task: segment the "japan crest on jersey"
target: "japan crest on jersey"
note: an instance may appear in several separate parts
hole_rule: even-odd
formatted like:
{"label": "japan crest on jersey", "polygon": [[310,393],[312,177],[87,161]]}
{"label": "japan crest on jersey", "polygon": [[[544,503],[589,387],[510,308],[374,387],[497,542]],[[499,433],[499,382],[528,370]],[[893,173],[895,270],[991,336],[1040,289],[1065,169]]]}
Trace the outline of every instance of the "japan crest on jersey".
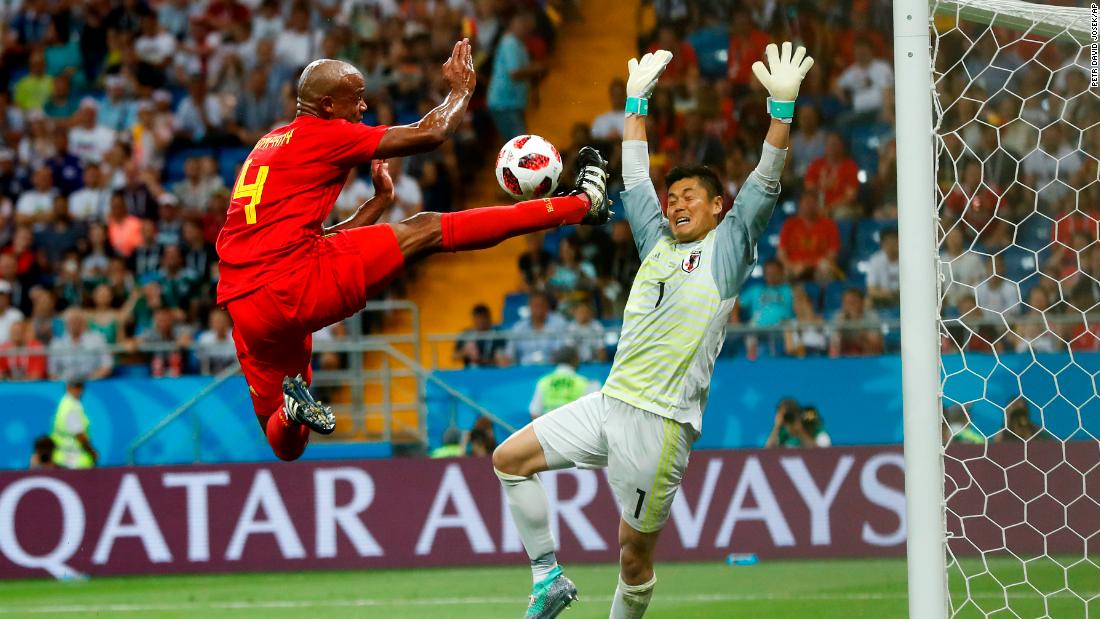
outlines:
{"label": "japan crest on jersey", "polygon": [[701,261],[701,249],[695,249],[682,261],[682,270],[685,272],[690,273],[698,267]]}

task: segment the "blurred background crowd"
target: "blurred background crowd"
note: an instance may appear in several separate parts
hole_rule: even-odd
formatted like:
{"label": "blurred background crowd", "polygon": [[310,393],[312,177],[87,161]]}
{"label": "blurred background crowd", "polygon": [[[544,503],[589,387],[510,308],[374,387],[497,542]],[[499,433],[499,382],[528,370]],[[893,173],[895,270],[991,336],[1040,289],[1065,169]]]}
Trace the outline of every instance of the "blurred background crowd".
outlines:
{"label": "blurred background crowd", "polygon": [[[216,371],[233,363],[231,323],[214,304],[219,265],[213,248],[240,164],[258,136],[293,119],[296,76],[307,62],[326,55],[358,65],[366,78],[370,125],[416,121],[446,94],[438,69],[458,37],[469,36],[475,45],[480,83],[463,130],[439,152],[392,162],[397,204],[387,217],[393,222],[423,210],[445,211],[465,207],[465,190],[504,140],[528,130],[524,113],[550,95],[538,90],[559,27],[575,10],[570,0],[514,2],[503,0],[17,0],[0,4],[0,345],[21,354],[0,356],[0,377],[30,379],[77,373],[93,378],[130,371],[162,376]],[[704,163],[720,171],[730,201],[756,163],[768,121],[764,92],[749,69],[769,41],[793,40],[806,46],[817,63],[802,86],[779,206],[759,246],[759,265],[741,295],[724,356],[869,356],[899,350],[899,281],[890,3],[883,0],[652,0],[643,6],[638,54],[662,47],[676,54],[652,99],[648,119],[653,181],[663,196],[663,174],[677,164]],[[1098,350],[1100,339],[1084,315],[1100,303],[1097,160],[1100,114],[1079,61],[1052,45],[997,43],[993,30],[955,31],[941,38],[939,66],[946,147],[940,154],[944,350]],[[569,228],[531,237],[518,265],[525,287],[505,299],[501,317],[479,303],[452,356],[467,366],[551,363],[555,351],[568,342],[583,362],[610,360],[623,307],[639,262],[627,224],[620,218],[604,228]],[[625,84],[606,83],[607,111],[573,128],[572,144],[561,144],[568,180],[577,147],[597,143],[611,159],[618,185]],[[368,172],[352,173],[331,217],[340,220],[373,194]],[[105,353],[112,344],[124,348],[121,357]],[[318,337],[341,337],[339,325]]]}

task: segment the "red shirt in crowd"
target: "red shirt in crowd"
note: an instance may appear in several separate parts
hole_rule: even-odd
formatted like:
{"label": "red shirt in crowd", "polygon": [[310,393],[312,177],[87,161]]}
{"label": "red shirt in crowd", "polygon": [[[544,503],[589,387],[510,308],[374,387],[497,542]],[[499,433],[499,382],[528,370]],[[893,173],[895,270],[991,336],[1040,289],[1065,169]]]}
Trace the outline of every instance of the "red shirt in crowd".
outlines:
{"label": "red shirt in crowd", "polygon": [[[666,78],[672,82],[677,82],[685,78],[691,70],[698,67],[698,59],[693,47],[688,42],[681,42],[677,49],[669,50],[673,52],[673,57],[669,62],[662,74],[662,79]],[[658,51],[659,47],[657,43],[653,43],[646,51],[652,53]]]}
{"label": "red shirt in crowd", "polygon": [[858,167],[852,159],[846,158],[834,163],[830,161],[825,157],[819,157],[811,162],[807,169],[804,181],[806,190],[823,192],[825,210],[830,211],[845,200],[849,194],[853,199],[859,188]]}
{"label": "red shirt in crowd", "polygon": [[838,227],[830,217],[820,217],[812,220],[796,215],[788,218],[784,223],[780,232],[779,247],[791,263],[815,265],[838,252],[840,247]]}
{"label": "red shirt in crowd", "polygon": [[747,37],[741,38],[731,36],[728,51],[728,75],[735,86],[747,86],[753,78],[751,66],[758,60],[763,60],[765,50],[771,39],[767,34],[759,30],[752,30]]}
{"label": "red shirt in crowd", "polygon": [[287,125],[274,130],[259,140],[243,165],[233,189],[225,224],[218,238],[216,249],[220,258],[219,305],[244,295],[304,265],[323,233],[322,227],[345,183],[349,170],[370,160],[387,127],[372,127],[339,119],[329,120],[303,114]]}
{"label": "red shirt in crowd", "polygon": [[983,230],[996,213],[999,204],[1002,198],[1000,189],[995,186],[991,188],[988,181],[972,191],[965,191],[961,186],[957,186],[948,194],[944,205],[946,213],[957,219],[961,217],[975,230]]}
{"label": "red shirt in crowd", "polygon": [[10,341],[0,345],[0,377],[7,379],[20,380],[44,380],[47,375],[47,361],[44,349],[41,343],[31,338],[21,348],[33,349],[38,352],[9,355],[3,354],[17,347]]}
{"label": "red shirt in crowd", "polygon": [[1090,244],[1100,238],[1100,220],[1079,211],[1073,211],[1052,224],[1052,236],[1054,240],[1076,250],[1083,250],[1085,247],[1075,247],[1074,236],[1082,233]]}

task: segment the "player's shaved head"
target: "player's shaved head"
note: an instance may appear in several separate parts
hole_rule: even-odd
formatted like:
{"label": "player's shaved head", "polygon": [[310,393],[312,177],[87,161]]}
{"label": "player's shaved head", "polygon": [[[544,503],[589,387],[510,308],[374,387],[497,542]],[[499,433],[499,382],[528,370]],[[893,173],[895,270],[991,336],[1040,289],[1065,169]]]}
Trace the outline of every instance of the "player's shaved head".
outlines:
{"label": "player's shaved head", "polygon": [[297,110],[299,115],[311,115],[326,119],[341,118],[350,122],[359,122],[366,107],[362,100],[364,81],[362,74],[351,64],[336,59],[320,59],[311,63],[303,70],[298,83]]}

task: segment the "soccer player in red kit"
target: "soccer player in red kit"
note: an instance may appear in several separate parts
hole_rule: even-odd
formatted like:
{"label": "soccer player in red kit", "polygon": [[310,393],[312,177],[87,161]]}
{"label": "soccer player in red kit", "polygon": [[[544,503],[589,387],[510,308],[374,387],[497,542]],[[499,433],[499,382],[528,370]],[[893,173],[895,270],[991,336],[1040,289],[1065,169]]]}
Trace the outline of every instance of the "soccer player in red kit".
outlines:
{"label": "soccer player in red kit", "polygon": [[[582,149],[576,187],[569,195],[453,213],[422,213],[396,224],[374,224],[392,201],[392,186],[382,159],[426,152],[438,147],[458,129],[476,81],[469,41],[461,40],[442,69],[451,90],[444,101],[415,124],[376,128],[362,125],[364,80],[353,66],[337,60],[317,60],[305,68],[298,83],[297,118],[260,139],[244,163],[233,188],[232,201],[216,246],[220,260],[219,303],[227,308],[234,322],[233,337],[257,417],[277,457],[292,461],[303,453],[311,429],[326,435],[336,428],[332,409],[314,400],[306,387],[311,378],[312,333],[360,311],[411,260],[435,251],[455,251],[490,247],[509,237],[568,224],[603,224],[609,217],[605,188],[606,164],[594,149]],[[352,168],[371,161],[378,193],[347,220],[327,229],[322,227]]]}

